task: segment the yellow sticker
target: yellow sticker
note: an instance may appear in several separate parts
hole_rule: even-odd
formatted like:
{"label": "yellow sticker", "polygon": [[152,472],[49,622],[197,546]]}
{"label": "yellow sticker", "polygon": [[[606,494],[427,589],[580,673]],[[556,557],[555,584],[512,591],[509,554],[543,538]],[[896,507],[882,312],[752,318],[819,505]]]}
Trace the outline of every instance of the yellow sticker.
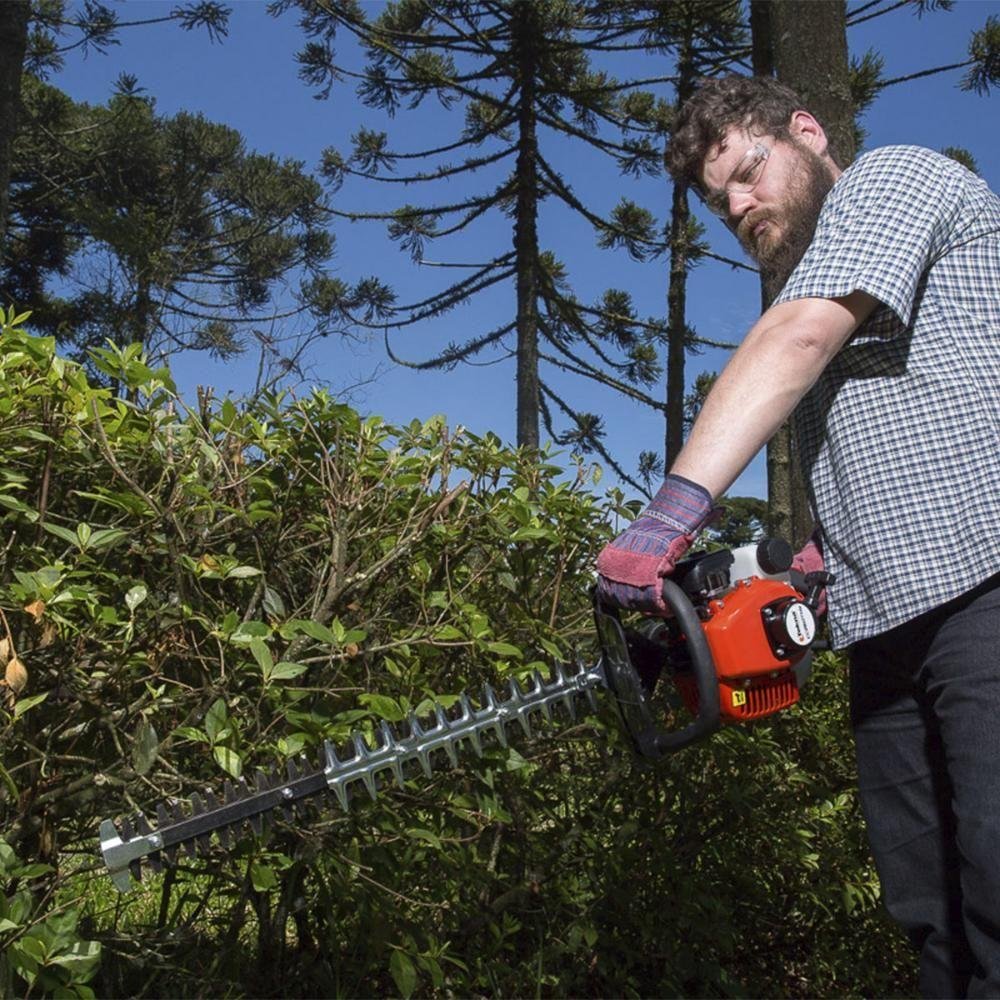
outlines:
{"label": "yellow sticker", "polygon": [[734,707],[742,706],[746,704],[747,698],[745,691],[734,691],[732,695],[732,703]]}

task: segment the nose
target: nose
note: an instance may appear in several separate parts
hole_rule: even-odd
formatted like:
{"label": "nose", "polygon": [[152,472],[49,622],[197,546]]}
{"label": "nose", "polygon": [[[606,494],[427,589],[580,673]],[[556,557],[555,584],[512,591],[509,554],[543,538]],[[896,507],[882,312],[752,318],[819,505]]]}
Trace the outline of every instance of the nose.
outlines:
{"label": "nose", "polygon": [[728,199],[729,215],[731,219],[737,222],[745,216],[755,205],[755,200],[752,192],[729,192]]}

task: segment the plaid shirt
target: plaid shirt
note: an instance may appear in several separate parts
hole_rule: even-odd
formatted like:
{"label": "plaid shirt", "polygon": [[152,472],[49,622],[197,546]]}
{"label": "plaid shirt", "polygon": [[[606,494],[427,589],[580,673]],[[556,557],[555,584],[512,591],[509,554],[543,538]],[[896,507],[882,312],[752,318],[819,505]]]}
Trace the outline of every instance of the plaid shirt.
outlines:
{"label": "plaid shirt", "polygon": [[828,593],[832,641],[838,648],[888,630],[971,589],[1000,570],[1000,200],[983,181],[949,158],[918,147],[897,146],[878,149],[859,158],[838,180],[823,205],[813,241],[775,302],[811,297],[834,298],[862,289],[881,303],[826,368],[794,413],[797,445],[823,543],[826,568],[837,576]]}

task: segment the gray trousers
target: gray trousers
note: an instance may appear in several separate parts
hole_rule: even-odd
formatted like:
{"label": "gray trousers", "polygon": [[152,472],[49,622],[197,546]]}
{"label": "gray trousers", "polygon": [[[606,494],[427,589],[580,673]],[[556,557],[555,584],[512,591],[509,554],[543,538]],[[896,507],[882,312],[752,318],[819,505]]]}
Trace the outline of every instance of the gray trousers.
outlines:
{"label": "gray trousers", "polygon": [[856,742],[861,800],[887,909],[920,951],[920,991],[923,997],[1000,997],[1000,575],[975,590],[880,636],[856,644],[851,650],[851,713]]}

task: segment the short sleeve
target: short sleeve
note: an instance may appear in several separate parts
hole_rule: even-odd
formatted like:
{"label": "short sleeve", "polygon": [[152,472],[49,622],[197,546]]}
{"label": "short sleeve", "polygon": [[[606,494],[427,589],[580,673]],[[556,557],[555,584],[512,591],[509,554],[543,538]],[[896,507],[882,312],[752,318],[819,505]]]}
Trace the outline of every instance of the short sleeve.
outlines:
{"label": "short sleeve", "polygon": [[947,250],[955,222],[960,214],[965,171],[959,164],[930,150],[907,145],[880,148],[860,158],[839,178],[824,203],[811,244],[776,300],[776,304],[802,298],[837,298],[862,290],[890,308],[905,328],[910,322],[913,305],[922,276],[938,257]]}

